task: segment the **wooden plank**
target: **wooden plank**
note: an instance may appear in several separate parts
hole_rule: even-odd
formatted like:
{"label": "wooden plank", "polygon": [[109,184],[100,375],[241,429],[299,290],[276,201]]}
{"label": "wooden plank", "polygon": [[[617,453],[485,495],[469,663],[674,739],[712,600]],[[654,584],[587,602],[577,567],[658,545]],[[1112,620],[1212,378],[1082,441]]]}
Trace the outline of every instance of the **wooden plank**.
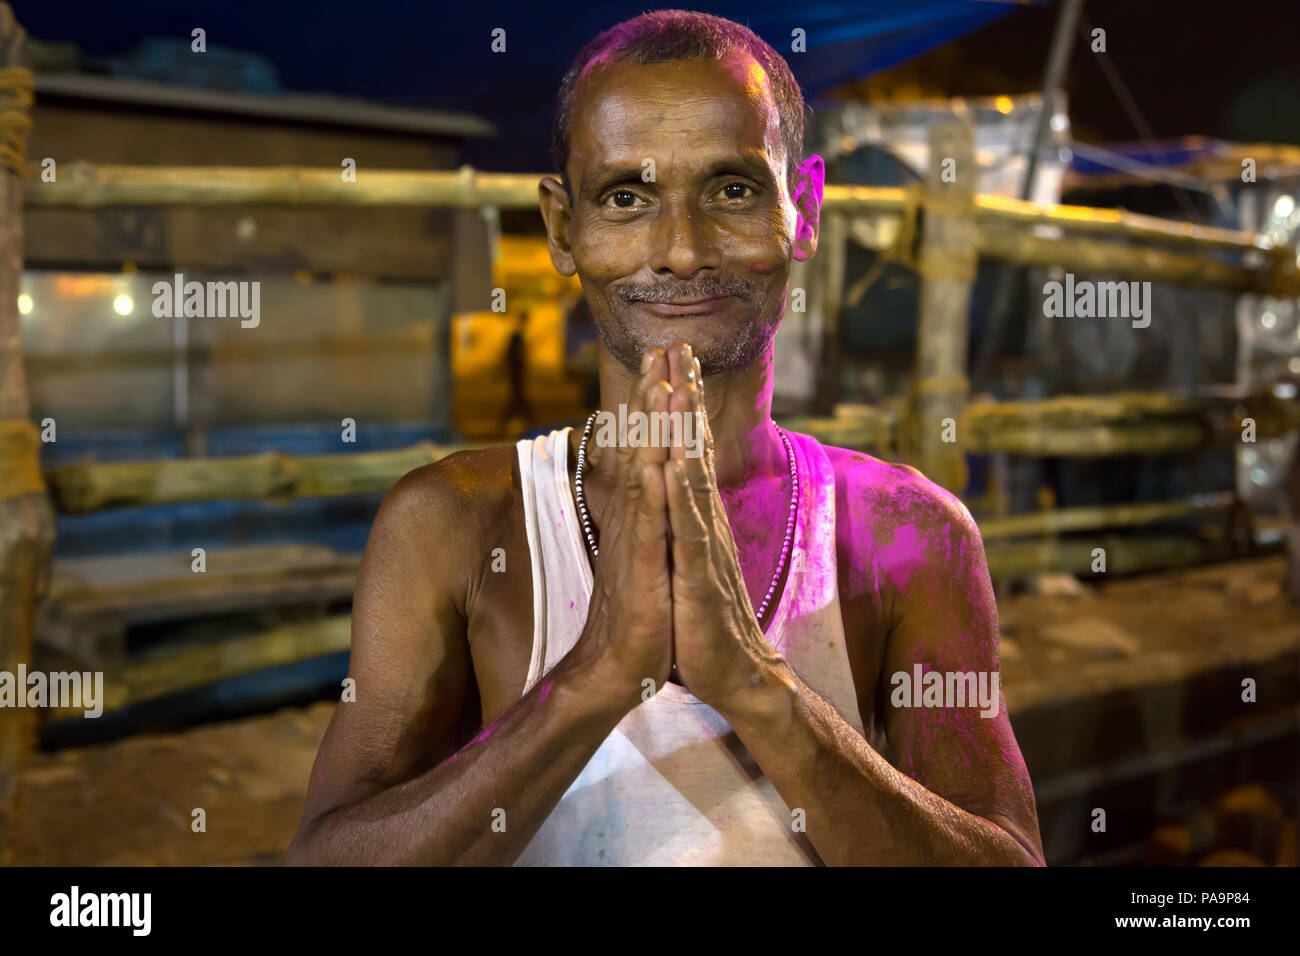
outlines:
{"label": "wooden plank", "polygon": [[1039,534],[1068,532],[1106,527],[1133,526],[1216,513],[1231,508],[1236,498],[1231,492],[1196,496],[1180,501],[1118,504],[1057,509],[991,518],[978,523],[983,540]]}
{"label": "wooden plank", "polygon": [[[106,675],[104,689],[104,712],[117,711],[131,705],[273,667],[290,664],[349,649],[351,630],[350,614],[342,614],[296,623],[131,665],[117,675]],[[81,709],[54,709],[47,719],[69,719],[83,716]]]}
{"label": "wooden plank", "polygon": [[87,620],[109,616],[125,624],[241,609],[351,598],[361,555],[340,553],[331,548],[314,545],[279,545],[214,549],[206,552],[204,572],[193,572],[190,552],[167,552],[62,561],[56,563],[46,607],[62,619]]}
{"label": "wooden plank", "polygon": [[84,514],[111,508],[192,501],[245,500],[360,494],[385,491],[407,472],[466,448],[487,447],[491,444],[449,446],[423,442],[409,448],[387,451],[302,457],[269,452],[257,455],[201,459],[177,459],[116,463],[79,463],[59,467],[47,473],[53,496],[61,513]]}

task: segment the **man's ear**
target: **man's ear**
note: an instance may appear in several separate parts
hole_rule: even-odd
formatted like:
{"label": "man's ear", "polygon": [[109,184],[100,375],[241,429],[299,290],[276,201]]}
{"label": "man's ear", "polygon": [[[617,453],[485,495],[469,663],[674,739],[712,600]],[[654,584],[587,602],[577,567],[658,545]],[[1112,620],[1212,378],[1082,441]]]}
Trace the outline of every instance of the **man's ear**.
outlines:
{"label": "man's ear", "polygon": [[794,242],[794,257],[796,261],[806,261],[815,254],[818,240],[820,215],[823,198],[825,177],[825,163],[819,155],[814,154],[808,157],[797,169],[793,199],[797,214],[796,232]]}
{"label": "man's ear", "polygon": [[553,176],[545,176],[539,182],[539,201],[548,236],[548,248],[554,266],[561,275],[572,276],[577,272],[569,241],[570,203],[567,189]]}

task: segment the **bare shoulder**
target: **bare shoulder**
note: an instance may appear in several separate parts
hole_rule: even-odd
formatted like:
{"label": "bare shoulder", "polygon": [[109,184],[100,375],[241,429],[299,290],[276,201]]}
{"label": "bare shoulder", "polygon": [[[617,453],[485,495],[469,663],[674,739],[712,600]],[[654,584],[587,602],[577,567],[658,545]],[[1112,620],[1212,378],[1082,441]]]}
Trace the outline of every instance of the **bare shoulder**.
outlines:
{"label": "bare shoulder", "polygon": [[853,510],[864,509],[858,517],[870,524],[877,538],[892,539],[901,529],[910,528],[918,533],[952,532],[979,537],[975,521],[960,498],[940,486],[910,465],[885,462],[863,452],[826,445],[822,445],[836,473],[841,496]]}
{"label": "bare shoulder", "polygon": [[494,446],[489,448],[460,451],[406,473],[388,492],[372,527],[366,558],[387,566],[389,557],[399,558],[408,566],[413,563],[424,572],[436,571],[438,581],[465,583],[474,563],[465,561],[465,555],[483,553],[501,528],[509,525],[513,509],[517,506],[515,455],[514,446]]}
{"label": "bare shoulder", "polygon": [[407,472],[390,490],[383,504],[384,509],[399,513],[402,517],[424,523],[450,517],[472,525],[493,523],[511,505],[515,484],[514,477],[515,447],[503,445],[455,452],[436,461]]}

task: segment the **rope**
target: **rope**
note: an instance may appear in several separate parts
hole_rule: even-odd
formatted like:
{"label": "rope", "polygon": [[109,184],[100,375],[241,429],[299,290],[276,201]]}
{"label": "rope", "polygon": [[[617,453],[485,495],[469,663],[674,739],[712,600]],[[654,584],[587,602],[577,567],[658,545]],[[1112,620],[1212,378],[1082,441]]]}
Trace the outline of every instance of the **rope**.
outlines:
{"label": "rope", "polygon": [[33,75],[29,69],[21,67],[0,67],[0,166],[10,170],[22,180],[27,176],[26,161],[27,137],[32,124],[29,111],[33,101]]}
{"label": "rope", "polygon": [[15,498],[34,493],[44,493],[46,489],[40,465],[41,442],[37,428],[26,420],[0,420],[0,500]]}

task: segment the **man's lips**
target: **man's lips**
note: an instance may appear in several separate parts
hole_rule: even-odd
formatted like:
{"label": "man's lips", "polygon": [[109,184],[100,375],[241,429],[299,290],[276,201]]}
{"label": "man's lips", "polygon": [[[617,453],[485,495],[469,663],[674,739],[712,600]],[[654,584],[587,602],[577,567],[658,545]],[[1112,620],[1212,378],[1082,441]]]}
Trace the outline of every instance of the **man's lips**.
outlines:
{"label": "man's lips", "polygon": [[680,300],[671,302],[653,303],[638,303],[653,313],[662,317],[677,317],[691,315],[711,314],[720,311],[735,297],[730,295],[724,295],[694,300]]}

